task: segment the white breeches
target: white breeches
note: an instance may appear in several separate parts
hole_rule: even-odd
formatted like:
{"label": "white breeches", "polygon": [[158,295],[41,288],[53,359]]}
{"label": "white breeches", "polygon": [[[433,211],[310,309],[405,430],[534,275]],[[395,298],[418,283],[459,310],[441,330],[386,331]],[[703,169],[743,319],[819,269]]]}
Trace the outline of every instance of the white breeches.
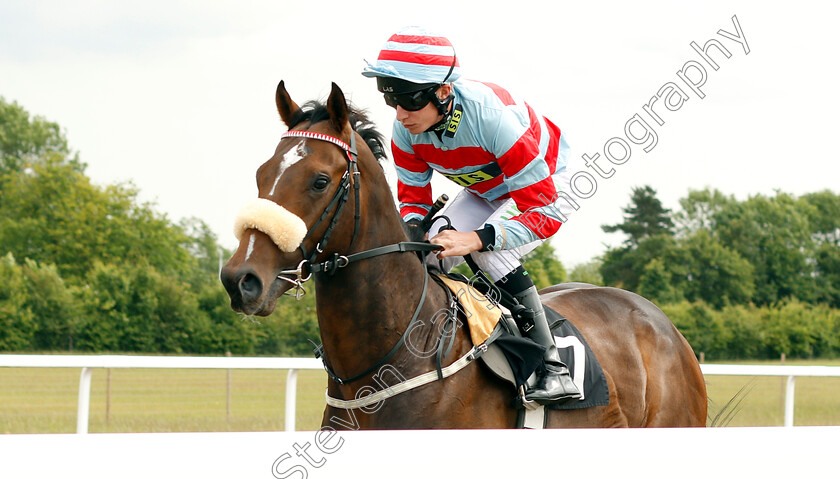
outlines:
{"label": "white breeches", "polygon": [[[492,202],[474,195],[463,189],[442,211],[442,214],[448,216],[455,230],[465,232],[480,229],[489,221],[504,219],[508,219],[519,214],[514,201],[510,199],[497,200]],[[521,265],[521,257],[540,245],[545,240],[537,240],[514,249],[482,252],[475,252],[470,255],[478,266],[495,282],[503,277]],[[440,267],[442,262],[443,269],[447,272],[464,261],[463,257],[448,257],[439,261],[433,252],[427,256],[427,263]],[[446,226],[446,222],[439,219],[432,223],[428,236],[433,237],[442,226]]]}
{"label": "white breeches", "polygon": [[[487,222],[509,219],[521,213],[512,199],[490,201],[477,196],[463,189],[443,210],[442,214],[450,218],[453,227],[458,231],[471,231],[483,228]],[[514,249],[482,252],[475,252],[470,255],[476,263],[495,283],[521,265],[521,258],[542,244],[545,240],[537,240]],[[568,167],[552,175],[557,191],[570,192],[570,179],[575,170]],[[433,254],[428,254],[427,263],[443,268],[447,272],[464,261],[462,257],[448,257],[441,261]],[[563,200],[555,202],[556,207],[566,219],[577,209],[577,204],[573,207]],[[447,223],[436,219],[429,231],[430,238],[437,234],[439,229]]]}

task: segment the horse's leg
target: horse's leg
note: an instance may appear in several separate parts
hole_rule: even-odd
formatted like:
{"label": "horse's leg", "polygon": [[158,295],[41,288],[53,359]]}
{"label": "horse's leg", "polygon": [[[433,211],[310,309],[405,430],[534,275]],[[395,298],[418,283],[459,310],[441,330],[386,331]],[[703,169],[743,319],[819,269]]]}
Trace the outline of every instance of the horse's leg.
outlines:
{"label": "horse's leg", "polygon": [[693,351],[683,337],[674,330],[674,334],[666,337],[648,338],[646,351],[659,351],[664,354],[648,354],[645,358],[645,366],[648,373],[646,427],[702,427],[706,425],[707,405],[705,380],[695,359]]}
{"label": "horse's leg", "polygon": [[[453,384],[453,388],[446,388],[442,399],[441,409],[446,411],[443,416],[448,418],[449,425],[443,427],[460,429],[467,428],[490,428],[497,429],[514,428],[516,424],[516,412],[513,407],[516,394],[515,389],[508,383],[498,378],[480,361],[475,361],[469,368],[447,379],[451,380],[455,379],[459,382],[457,386]],[[449,390],[458,390],[457,395]],[[469,372],[462,377],[457,376]]]}

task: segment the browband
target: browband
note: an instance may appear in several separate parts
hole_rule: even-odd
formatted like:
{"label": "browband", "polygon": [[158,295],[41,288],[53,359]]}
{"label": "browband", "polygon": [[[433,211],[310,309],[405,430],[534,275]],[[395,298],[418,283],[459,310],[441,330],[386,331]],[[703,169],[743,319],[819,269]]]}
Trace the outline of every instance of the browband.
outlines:
{"label": "browband", "polygon": [[[314,139],[329,142],[338,146],[344,150],[347,154],[348,160],[354,162],[356,161],[357,151],[349,145],[343,141],[333,136],[315,132],[296,130],[288,131],[281,136],[281,140],[285,138],[294,138],[296,137]],[[351,138],[355,138],[353,135]]]}

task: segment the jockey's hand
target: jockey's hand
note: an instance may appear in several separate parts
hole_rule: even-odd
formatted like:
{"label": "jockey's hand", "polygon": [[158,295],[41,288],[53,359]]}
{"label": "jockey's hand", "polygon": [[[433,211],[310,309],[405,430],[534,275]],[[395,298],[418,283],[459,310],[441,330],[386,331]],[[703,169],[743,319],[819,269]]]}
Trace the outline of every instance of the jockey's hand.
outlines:
{"label": "jockey's hand", "polygon": [[439,259],[452,256],[464,256],[470,253],[481,250],[483,246],[481,240],[475,231],[464,232],[460,232],[453,230],[445,230],[430,239],[430,243],[443,246],[443,250],[436,254]]}

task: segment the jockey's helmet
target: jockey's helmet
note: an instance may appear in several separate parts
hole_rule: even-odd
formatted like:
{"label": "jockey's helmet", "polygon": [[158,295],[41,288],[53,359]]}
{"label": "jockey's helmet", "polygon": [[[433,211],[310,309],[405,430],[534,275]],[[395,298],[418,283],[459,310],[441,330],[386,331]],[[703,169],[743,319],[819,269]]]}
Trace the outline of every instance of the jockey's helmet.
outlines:
{"label": "jockey's helmet", "polygon": [[447,38],[421,27],[411,26],[399,30],[387,40],[374,64],[368,62],[362,73],[365,77],[376,77],[379,92],[397,95],[415,92],[455,81],[461,76],[460,68],[453,46]]}

